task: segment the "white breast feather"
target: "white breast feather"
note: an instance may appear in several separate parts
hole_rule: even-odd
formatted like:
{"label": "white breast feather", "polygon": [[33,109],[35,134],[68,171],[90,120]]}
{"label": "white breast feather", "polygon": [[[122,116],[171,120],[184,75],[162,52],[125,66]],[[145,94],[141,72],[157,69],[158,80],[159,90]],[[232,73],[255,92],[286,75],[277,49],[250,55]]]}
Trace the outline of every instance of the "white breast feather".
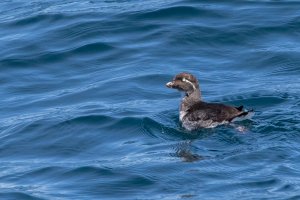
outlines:
{"label": "white breast feather", "polygon": [[186,111],[180,111],[180,113],[179,117],[180,121],[182,121],[184,117],[187,113]]}

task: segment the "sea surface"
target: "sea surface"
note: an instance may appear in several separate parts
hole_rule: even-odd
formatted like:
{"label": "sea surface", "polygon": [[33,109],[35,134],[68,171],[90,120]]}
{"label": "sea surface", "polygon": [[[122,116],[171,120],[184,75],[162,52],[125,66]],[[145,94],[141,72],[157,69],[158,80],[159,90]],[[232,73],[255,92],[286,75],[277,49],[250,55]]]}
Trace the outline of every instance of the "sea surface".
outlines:
{"label": "sea surface", "polygon": [[[5,0],[0,3],[0,199],[7,200],[116,199],[141,200],[160,199],[164,200],[185,199],[291,199],[300,199],[300,1],[231,1],[217,0],[213,1],[185,0],[80,0],[50,1]],[[174,75],[183,71],[193,73],[199,80],[204,101],[219,102],[256,110],[253,119],[233,124],[191,132],[184,130],[179,123],[178,110],[181,94],[164,86]]]}

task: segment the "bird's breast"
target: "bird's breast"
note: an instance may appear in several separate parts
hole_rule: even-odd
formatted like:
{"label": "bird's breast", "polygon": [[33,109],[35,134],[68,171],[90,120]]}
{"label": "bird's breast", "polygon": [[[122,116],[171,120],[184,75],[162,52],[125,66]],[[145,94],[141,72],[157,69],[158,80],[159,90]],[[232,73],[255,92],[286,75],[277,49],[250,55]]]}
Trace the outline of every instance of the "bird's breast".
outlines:
{"label": "bird's breast", "polygon": [[184,117],[187,113],[186,111],[180,111],[179,117],[180,121],[182,121]]}

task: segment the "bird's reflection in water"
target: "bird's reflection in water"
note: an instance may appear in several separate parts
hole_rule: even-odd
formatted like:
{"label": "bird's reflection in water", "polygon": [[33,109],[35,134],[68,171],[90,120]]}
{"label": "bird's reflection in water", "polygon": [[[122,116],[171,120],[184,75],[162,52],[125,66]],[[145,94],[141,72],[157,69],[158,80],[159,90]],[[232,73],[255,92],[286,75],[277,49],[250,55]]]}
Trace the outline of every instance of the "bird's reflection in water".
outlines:
{"label": "bird's reflection in water", "polygon": [[172,156],[182,158],[180,159],[184,162],[194,162],[199,161],[205,159],[202,156],[192,152],[192,144],[191,146],[192,141],[190,140],[182,142],[181,142],[176,145],[174,149],[175,149],[175,153],[172,154]]}
{"label": "bird's reflection in water", "polygon": [[180,149],[182,150],[178,150],[176,153],[176,155],[182,159],[182,161],[187,162],[193,162],[198,161],[203,159],[203,157],[197,154],[193,154],[190,150],[184,149]]}

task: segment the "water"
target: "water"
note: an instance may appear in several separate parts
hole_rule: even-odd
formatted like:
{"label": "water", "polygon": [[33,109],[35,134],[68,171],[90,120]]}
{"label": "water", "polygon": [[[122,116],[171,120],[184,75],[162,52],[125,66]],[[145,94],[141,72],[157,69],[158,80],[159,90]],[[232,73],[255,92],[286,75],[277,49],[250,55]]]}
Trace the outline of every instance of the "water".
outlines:
{"label": "water", "polygon": [[[215,1],[178,0],[120,1],[115,0],[99,1],[34,1],[16,0],[0,2],[0,93],[1,97],[0,122],[0,199],[242,199],[300,199],[300,111],[300,39],[300,1]],[[239,106],[243,105],[256,111],[253,121],[245,121],[235,125],[245,127],[241,133],[236,127],[224,126],[190,133],[182,129],[178,121],[178,107],[180,95],[164,86],[176,73],[187,71],[198,77],[205,101],[218,102]]]}

